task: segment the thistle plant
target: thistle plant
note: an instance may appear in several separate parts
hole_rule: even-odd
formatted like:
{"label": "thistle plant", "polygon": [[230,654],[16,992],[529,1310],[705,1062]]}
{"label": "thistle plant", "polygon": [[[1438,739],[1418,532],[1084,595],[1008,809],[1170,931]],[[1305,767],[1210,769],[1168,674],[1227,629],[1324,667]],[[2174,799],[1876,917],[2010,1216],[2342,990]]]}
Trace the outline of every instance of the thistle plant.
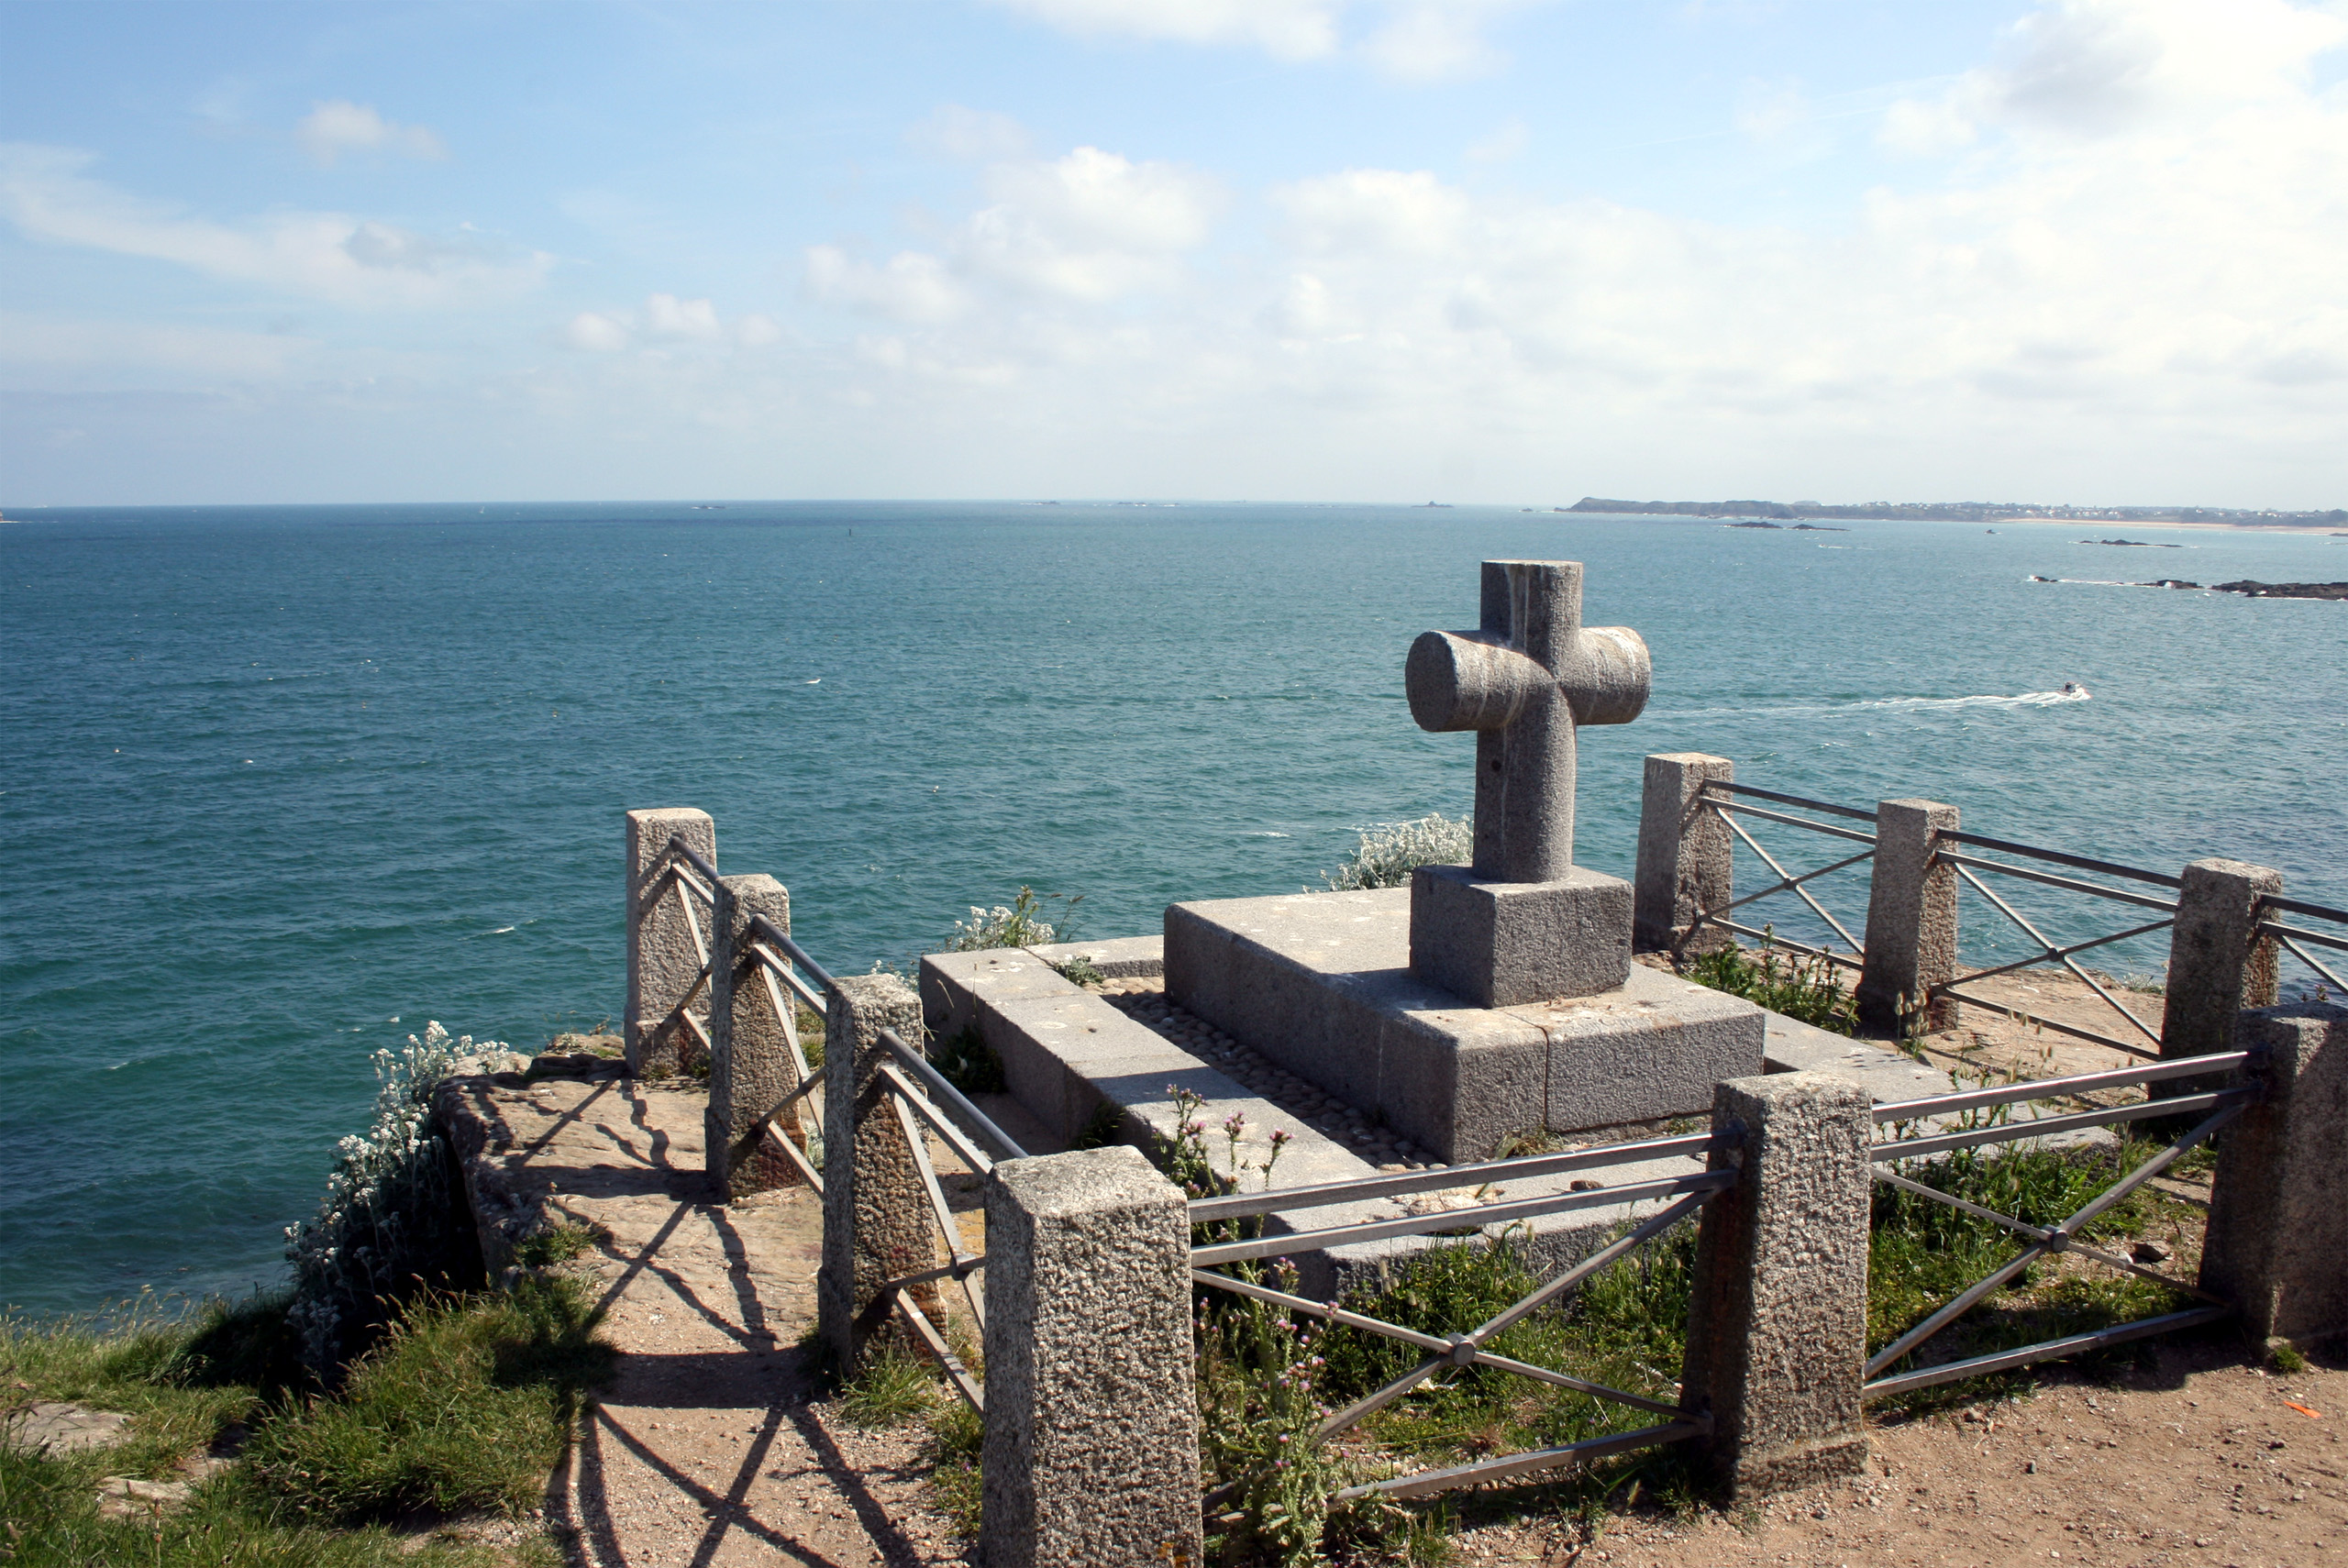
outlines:
{"label": "thistle plant", "polygon": [[445,1141],[430,1127],[432,1094],[459,1055],[508,1048],[499,1043],[456,1040],[436,1021],[400,1051],[378,1050],[371,1060],[380,1084],[369,1130],[341,1139],[316,1215],[285,1230],[286,1255],[294,1271],[294,1298],[286,1318],[305,1365],[324,1382],[350,1356],[363,1334],[383,1321],[392,1301],[439,1271],[450,1228],[452,1206]]}
{"label": "thistle plant", "polygon": [[1414,821],[1377,825],[1359,831],[1357,848],[1346,864],[1324,876],[1329,890],[1344,891],[1407,886],[1414,870],[1422,865],[1466,863],[1472,858],[1474,841],[1472,816],[1452,821],[1436,812]]}

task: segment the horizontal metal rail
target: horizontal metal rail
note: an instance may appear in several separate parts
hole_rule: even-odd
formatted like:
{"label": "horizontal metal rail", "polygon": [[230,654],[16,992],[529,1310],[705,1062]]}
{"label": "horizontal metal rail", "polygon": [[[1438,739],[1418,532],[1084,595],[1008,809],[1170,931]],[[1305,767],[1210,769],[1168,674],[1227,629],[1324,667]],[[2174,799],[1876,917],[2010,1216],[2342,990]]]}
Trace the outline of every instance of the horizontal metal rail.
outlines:
{"label": "horizontal metal rail", "polygon": [[718,873],[714,865],[692,847],[681,834],[672,834],[667,847],[697,871],[714,886],[718,879]]}
{"label": "horizontal metal rail", "polygon": [[787,960],[762,943],[753,942],[748,944],[751,955],[770,972],[789,986],[799,1001],[820,1014],[827,1010],[826,998],[792,967]]}
{"label": "horizontal metal rail", "polygon": [[1877,1104],[1872,1113],[1877,1123],[1911,1120],[1990,1106],[2070,1096],[2187,1077],[2198,1077],[2243,1066],[2254,1054],[2245,1051],[2205,1055],[2156,1064],[1965,1091],[1915,1099]]}
{"label": "horizontal metal rail", "polygon": [[804,969],[819,988],[827,994],[837,988],[837,981],[826,971],[788,933],[762,914],[753,914],[749,925],[750,933],[772,944],[793,963]]}
{"label": "horizontal metal rail", "polygon": [[1736,1172],[1721,1171],[1639,1184],[1478,1206],[1474,1208],[1210,1245],[1192,1249],[1191,1260],[1194,1268],[1243,1259],[1299,1254],[1350,1243],[1452,1230],[1465,1230],[1575,1209],[1674,1197],[1726,1187],[1737,1181]]}
{"label": "horizontal metal rail", "polygon": [[2348,953],[2348,938],[2313,932],[2271,921],[2261,921],[2256,929],[2262,933],[2286,940],[2302,941]]}
{"label": "horizontal metal rail", "polygon": [[2231,1307],[2211,1307],[2188,1309],[2133,1322],[1869,1381],[1863,1386],[1862,1397],[1872,1399],[1913,1389],[1977,1376],[2091,1351],[2131,1341],[2221,1321],[2233,1315]]}
{"label": "horizontal metal rail", "polygon": [[1730,782],[1714,780],[1706,782],[1699,792],[1705,795],[1719,791],[1756,798],[1870,823],[1877,821],[1877,812]]}
{"label": "horizontal metal rail", "polygon": [[2282,945],[2302,963],[2320,976],[2332,986],[2339,988],[2344,993],[2348,993],[2348,979],[2344,979],[2315,958],[2288,937],[2281,937],[2280,941]]}
{"label": "horizontal metal rail", "polygon": [[2144,1059],[2156,1059],[2156,1052],[2140,1044],[2025,1010],[2002,1002],[1960,991],[1951,983],[1932,988],[1933,998],[1945,998],[2001,1013],[2066,1036],[2086,1041]]}
{"label": "horizontal metal rail", "polygon": [[1852,969],[1864,969],[1861,959],[1792,940],[1772,931],[1752,927],[1710,915],[1701,916],[1699,923],[1711,925]]}
{"label": "horizontal metal rail", "polygon": [[1954,865],[2000,874],[2101,899],[2157,910],[2174,916],[2177,909],[2176,901],[2118,889],[1951,851],[1935,850],[1934,858]]}
{"label": "horizontal metal rail", "polygon": [[1329,1495],[1332,1502],[1348,1501],[1372,1496],[1413,1496],[1508,1479],[1701,1435],[1707,1430],[1704,1424],[1691,1419],[1681,1419],[1652,1427],[1542,1451],[1350,1487]]}
{"label": "horizontal metal rail", "polygon": [[2104,1126],[2243,1103],[2257,1097],[2256,1089],[2243,1088],[2151,1100],[2122,1106],[1912,1139],[1876,1143],[1870,1150],[1872,1159],[1879,1163],[1909,1160],[1969,1147],[2025,1141]]}
{"label": "horizontal metal rail", "polygon": [[950,1278],[958,1281],[983,1267],[987,1260],[983,1255],[962,1254],[953,1262],[891,1281],[879,1287],[876,1294],[896,1291],[925,1284]]}
{"label": "horizontal metal rail", "polygon": [[1189,1218],[1194,1222],[1310,1209],[1421,1192],[1477,1186],[1494,1180],[1522,1180],[1611,1165],[1676,1157],[1701,1158],[1717,1146],[1727,1146],[1734,1140],[1707,1132],[1630,1143],[1610,1144],[1567,1152],[1274,1190],[1263,1193],[1196,1198],[1188,1203]]}
{"label": "horizontal metal rail", "polygon": [[882,1029],[877,1036],[878,1043],[888,1050],[930,1096],[950,1108],[971,1134],[995,1149],[997,1158],[1025,1158],[1028,1153],[1002,1131],[892,1029]]}
{"label": "horizontal metal rail", "polygon": [[2182,878],[1952,829],[1943,829],[1934,831],[1934,839],[1998,851],[2174,889],[2182,889]]}
{"label": "horizontal metal rail", "polygon": [[1712,810],[1734,812],[1803,828],[1812,832],[1874,845],[1877,841],[1874,835],[1763,809],[1719,800],[1708,800],[1705,804]]}
{"label": "horizontal metal rail", "polygon": [[2261,895],[2259,902],[2264,906],[2348,924],[2348,910],[2335,909],[2276,895]]}
{"label": "horizontal metal rail", "polygon": [[897,1088],[908,1109],[945,1142],[954,1154],[974,1171],[982,1174],[991,1172],[993,1164],[952,1121],[925,1097],[915,1092],[913,1085],[892,1064],[883,1063],[878,1069],[879,1074]]}

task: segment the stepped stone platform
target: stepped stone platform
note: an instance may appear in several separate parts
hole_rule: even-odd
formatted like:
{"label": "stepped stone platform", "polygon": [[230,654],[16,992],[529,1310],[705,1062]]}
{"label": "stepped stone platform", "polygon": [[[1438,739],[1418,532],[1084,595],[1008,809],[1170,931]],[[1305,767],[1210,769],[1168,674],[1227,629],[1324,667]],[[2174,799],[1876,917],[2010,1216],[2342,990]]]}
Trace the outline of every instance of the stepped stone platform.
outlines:
{"label": "stepped stone platform", "polygon": [[1489,1159],[1506,1138],[1545,1132],[1573,1134],[1710,1112],[1715,1083],[1762,1071],[1766,1015],[1754,1003],[1626,960],[1624,983],[1591,993],[1497,1008],[1479,1008],[1412,972],[1412,888],[1362,891],[1180,903],[1167,910],[1164,956],[1168,995],[1290,1070],[1376,1115],[1448,1162]]}
{"label": "stepped stone platform", "polygon": [[[1157,936],[1138,936],[1106,942],[926,955],[920,975],[926,1025],[935,1041],[971,1028],[1003,1061],[1007,1092],[981,1099],[982,1108],[1033,1153],[1051,1153],[1103,1136],[1145,1145],[1176,1132],[1175,1087],[1201,1097],[1210,1160],[1228,1175],[1235,1154],[1243,1187],[1260,1187],[1273,1129],[1292,1134],[1273,1172],[1276,1189],[1363,1178],[1385,1172],[1449,1164],[1170,999],[1163,989],[1165,942]],[[1950,1078],[1883,1046],[1827,1032],[1765,1012],[1764,1071],[1821,1070],[1863,1083],[1878,1103],[1949,1091]],[[1268,1231],[1292,1232],[1565,1190],[1593,1178],[1557,1176],[1474,1193],[1468,1189],[1268,1215]],[[1633,1213],[1632,1205],[1616,1203],[1531,1220],[1523,1239],[1538,1264],[1560,1268],[1598,1249]],[[1346,1245],[1297,1258],[1302,1289],[1325,1300],[1426,1246],[1425,1240],[1404,1238]],[[1610,1167],[1593,1176],[1614,1187],[1695,1173],[1701,1161],[1679,1159]],[[1056,968],[1081,956],[1112,980],[1104,995],[1070,983]],[[1652,1122],[1598,1135],[1551,1140],[1553,1148],[1656,1135],[1667,1129]],[[1220,1130],[1234,1113],[1246,1119],[1235,1149]]]}

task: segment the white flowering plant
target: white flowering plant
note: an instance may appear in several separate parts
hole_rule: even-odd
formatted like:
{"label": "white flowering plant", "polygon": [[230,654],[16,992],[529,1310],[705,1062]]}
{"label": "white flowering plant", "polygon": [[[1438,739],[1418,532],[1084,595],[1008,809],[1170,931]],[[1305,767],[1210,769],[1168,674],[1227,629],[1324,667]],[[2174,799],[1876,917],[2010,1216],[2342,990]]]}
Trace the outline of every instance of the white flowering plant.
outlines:
{"label": "white flowering plant", "polygon": [[1388,888],[1409,885],[1413,871],[1422,865],[1463,864],[1472,860],[1474,843],[1473,816],[1454,820],[1436,812],[1414,821],[1379,824],[1358,831],[1357,846],[1346,864],[1324,876],[1329,890],[1344,891]]}
{"label": "white flowering plant", "polygon": [[499,1043],[451,1036],[435,1021],[402,1050],[380,1049],[372,1057],[379,1086],[371,1124],[364,1133],[342,1138],[316,1216],[285,1229],[286,1254],[295,1275],[288,1321],[305,1365],[323,1381],[329,1380],[391,1313],[396,1300],[444,1277],[457,1224],[446,1142],[431,1126],[432,1095],[460,1056],[507,1048]]}
{"label": "white flowering plant", "polygon": [[[1080,894],[1048,900],[1023,884],[1011,905],[997,905],[990,910],[969,905],[969,920],[957,922],[946,950],[959,952],[1007,947],[1040,946],[1075,940],[1075,906],[1084,900]],[[1049,901],[1065,905],[1055,922],[1044,920]]]}

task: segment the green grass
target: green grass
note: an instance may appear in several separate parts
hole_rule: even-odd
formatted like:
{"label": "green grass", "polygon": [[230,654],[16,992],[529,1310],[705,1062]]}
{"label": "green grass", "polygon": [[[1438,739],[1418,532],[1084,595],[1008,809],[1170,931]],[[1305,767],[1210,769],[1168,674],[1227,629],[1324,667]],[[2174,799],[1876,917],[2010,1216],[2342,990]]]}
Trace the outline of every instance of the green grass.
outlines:
{"label": "green grass", "polygon": [[974,1023],[933,1045],[929,1059],[943,1077],[964,1094],[1000,1093],[1005,1089],[1004,1068],[999,1056],[983,1040]]}
{"label": "green grass", "polygon": [[[1290,1435],[1420,1364],[1416,1348],[1348,1328],[1294,1323],[1224,1292],[1202,1293],[1200,1382],[1209,1485],[1262,1475]],[[1326,1487],[1336,1474],[1374,1475],[1384,1466],[1442,1468],[1652,1425],[1661,1418],[1490,1369],[1445,1369],[1367,1420],[1303,1477]],[[1490,1342],[1495,1353],[1668,1402],[1677,1396],[1697,1227],[1686,1223],[1593,1276],[1562,1307],[1523,1319]],[[2024,1243],[1999,1226],[1881,1186],[1873,1203],[1868,1306],[1870,1354],[2015,1254]],[[1976,1355],[2173,1310],[2184,1303],[2176,1291],[2095,1265],[2066,1263],[2032,1268],[1927,1343],[1934,1362]],[[1960,1153],[1903,1175],[2041,1226],[2064,1219],[2156,1151],[2156,1143],[2131,1143],[2099,1147]],[[1368,1316],[1440,1336],[1477,1327],[1534,1289],[1538,1275],[1513,1243],[1435,1246],[1346,1304]],[[1444,1506],[1464,1523],[1539,1515],[1577,1514],[1601,1529],[1609,1510],[1643,1500],[1676,1511],[1695,1507],[1702,1492],[1680,1449],[1666,1447],[1531,1483],[1453,1495]],[[1328,1520],[1324,1542],[1364,1560],[1423,1561],[1441,1533],[1426,1503],[1394,1518],[1343,1512]],[[1289,1505],[1280,1486],[1258,1482],[1236,1504],[1245,1517],[1220,1536],[1224,1561],[1303,1562],[1309,1551],[1263,1510]],[[2098,1218],[2082,1239],[2121,1243],[2164,1220],[2187,1217],[2187,1206],[2147,1187]],[[1876,1407],[1916,1410],[2019,1393],[2032,1381],[2028,1369],[1915,1392]],[[2130,1363],[2142,1348],[2131,1344],[2084,1362],[2090,1371]]]}
{"label": "green grass", "polygon": [[1851,1036],[1856,1030],[1855,996],[1843,988],[1835,966],[1823,960],[1782,954],[1767,941],[1753,953],[1732,944],[1697,956],[1680,966],[1680,974],[1704,986],[1750,999],[1768,1010],[1833,1032]]}
{"label": "green grass", "polygon": [[[17,1400],[69,1400],[132,1416],[126,1441],[66,1456],[0,1451],[0,1516],[11,1527],[1,1561],[16,1564],[143,1563],[257,1568],[263,1564],[554,1564],[559,1558],[541,1538],[498,1549],[393,1530],[388,1521],[476,1513],[522,1514],[537,1506],[589,1386],[607,1374],[611,1351],[594,1337],[594,1314],[574,1282],[528,1278],[516,1290],[412,1303],[333,1396],[320,1396],[295,1359],[282,1297],[260,1297],[174,1318],[147,1298],[105,1320],[44,1323],[0,1318],[0,1381]],[[238,1460],[197,1487],[185,1508],[127,1520],[101,1518],[95,1504],[100,1476],[175,1480],[183,1461],[242,1434]]]}

